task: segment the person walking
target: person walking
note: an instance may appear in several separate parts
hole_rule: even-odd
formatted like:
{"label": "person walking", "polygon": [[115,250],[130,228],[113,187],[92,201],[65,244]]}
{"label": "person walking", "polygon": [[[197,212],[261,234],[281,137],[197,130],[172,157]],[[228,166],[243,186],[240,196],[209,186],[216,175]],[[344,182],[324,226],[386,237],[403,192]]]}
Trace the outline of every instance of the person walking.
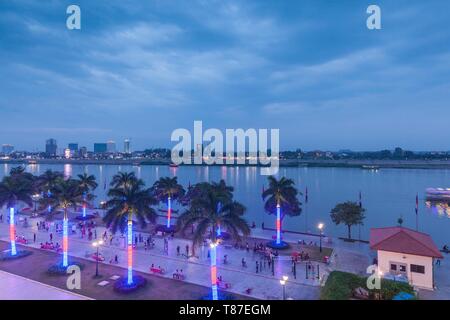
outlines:
{"label": "person walking", "polygon": [[53,234],[51,233],[50,232],[49,239],[50,237],[50,242],[52,242],[53,238]]}
{"label": "person walking", "polygon": [[181,255],[180,254],[180,246],[178,245],[176,249],[177,253],[177,256]]}
{"label": "person walking", "polygon": [[259,271],[259,264],[257,260],[256,262],[256,273],[260,272]]}
{"label": "person walking", "polygon": [[36,233],[33,233],[33,241],[35,244],[36,240]]}
{"label": "person walking", "polygon": [[189,245],[186,245],[186,256],[189,257]]}

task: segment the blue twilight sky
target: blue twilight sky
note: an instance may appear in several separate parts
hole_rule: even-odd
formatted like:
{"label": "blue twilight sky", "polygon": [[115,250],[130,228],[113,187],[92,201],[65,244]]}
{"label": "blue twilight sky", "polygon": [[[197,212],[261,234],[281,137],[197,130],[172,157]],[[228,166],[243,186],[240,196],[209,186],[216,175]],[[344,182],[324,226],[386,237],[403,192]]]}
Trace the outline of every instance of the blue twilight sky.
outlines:
{"label": "blue twilight sky", "polygon": [[[131,137],[135,149],[160,146],[171,147],[170,134],[176,128],[193,128],[193,120],[203,120],[205,128],[280,128],[280,148],[372,150],[400,146],[414,150],[450,150],[448,135],[450,115],[450,1],[382,0],[238,1],[214,0],[182,1],[123,1],[70,1],[0,0],[0,143],[12,143],[17,149],[43,150],[45,138],[56,138],[61,148],[69,142],[78,142],[92,150],[93,143],[114,139],[122,150],[123,138]],[[382,30],[372,32],[366,28],[366,9],[369,4],[378,4],[382,10]],[[66,9],[71,3],[81,6],[82,29],[70,31],[66,27]]]}

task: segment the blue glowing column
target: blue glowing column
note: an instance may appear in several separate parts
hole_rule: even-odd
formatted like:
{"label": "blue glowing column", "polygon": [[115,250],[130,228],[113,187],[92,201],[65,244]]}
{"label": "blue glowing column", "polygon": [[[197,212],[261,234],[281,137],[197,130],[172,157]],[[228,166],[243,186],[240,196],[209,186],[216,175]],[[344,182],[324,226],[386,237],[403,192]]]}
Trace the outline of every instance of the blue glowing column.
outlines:
{"label": "blue glowing column", "polygon": [[171,226],[171,209],[172,211],[171,204],[171,198],[169,195],[168,199],[168,203],[167,216],[167,228],[170,228]]}
{"label": "blue glowing column", "polygon": [[83,218],[86,218],[86,205],[87,207],[86,202],[86,192],[84,192],[83,195],[83,210],[82,214]]}
{"label": "blue glowing column", "polygon": [[[221,228],[220,224],[218,224],[217,229],[217,236],[220,237],[221,235]],[[217,213],[220,213],[221,209],[221,205],[220,201],[217,205]]]}
{"label": "blue glowing column", "polygon": [[280,204],[277,204],[276,211],[277,209],[276,227],[276,233],[277,231],[276,238],[276,244],[281,244],[281,211]]}
{"label": "blue glowing column", "polygon": [[214,300],[218,300],[218,296],[217,277],[217,264],[216,266],[217,260],[217,244],[215,243],[211,243],[210,247],[211,271],[211,275],[212,295],[212,299]]}
{"label": "blue glowing column", "polygon": [[132,269],[133,261],[133,251],[132,232],[132,219],[133,218],[129,217],[127,227],[128,245],[127,249],[128,263],[128,269],[127,282],[129,285],[133,283]]}
{"label": "blue glowing column", "polygon": [[[52,195],[50,190],[48,190],[47,195],[49,199],[51,196]],[[48,206],[48,213],[51,213],[51,210],[52,208],[50,204]]]}
{"label": "blue glowing column", "polygon": [[67,212],[65,212],[63,220],[63,267],[68,267],[68,221]]}
{"label": "blue glowing column", "polygon": [[13,256],[17,254],[16,244],[15,237],[15,210],[12,206],[10,209],[10,237],[11,251],[11,255],[13,255]]}

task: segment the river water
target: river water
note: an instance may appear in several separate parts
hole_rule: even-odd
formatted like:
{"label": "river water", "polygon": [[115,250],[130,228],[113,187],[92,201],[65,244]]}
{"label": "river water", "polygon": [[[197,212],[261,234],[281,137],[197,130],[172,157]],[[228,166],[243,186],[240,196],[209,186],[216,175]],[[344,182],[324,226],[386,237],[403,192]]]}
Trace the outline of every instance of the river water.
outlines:
{"label": "river water", "polygon": [[[430,234],[438,245],[450,244],[450,209],[448,204],[430,204],[425,201],[425,189],[429,187],[450,187],[450,170],[398,169],[382,169],[377,171],[365,170],[357,168],[313,168],[303,167],[295,168],[280,168],[279,175],[293,179],[297,187],[303,194],[301,198],[303,211],[300,217],[285,217],[282,227],[286,230],[317,233],[317,224],[322,221],[325,225],[325,235],[346,236],[347,230],[344,225],[335,226],[330,218],[330,211],[337,203],[349,200],[358,202],[361,191],[363,206],[366,210],[366,218],[363,226],[352,228],[352,237],[368,240],[370,227],[396,226],[398,218],[402,216],[405,227],[416,228],[415,202],[416,194],[419,193],[419,209],[418,220],[419,230]],[[229,184],[235,187],[235,198],[247,207],[246,218],[250,224],[254,221],[259,228],[264,221],[265,227],[275,227],[274,216],[264,212],[261,194],[263,187],[267,187],[267,177],[260,175],[259,169],[255,167],[186,166],[175,168],[155,165],[143,166],[96,165],[28,165],[27,171],[37,175],[48,169],[62,171],[67,176],[73,176],[85,172],[96,176],[99,186],[95,192],[97,196],[96,203],[106,199],[107,188],[113,175],[120,171],[133,171],[150,187],[159,177],[170,176],[177,176],[180,183],[187,187],[189,183],[193,184],[202,181],[218,181],[222,178]],[[9,172],[12,166],[4,163],[0,169],[0,178]],[[308,202],[305,204],[305,191],[308,187]]]}

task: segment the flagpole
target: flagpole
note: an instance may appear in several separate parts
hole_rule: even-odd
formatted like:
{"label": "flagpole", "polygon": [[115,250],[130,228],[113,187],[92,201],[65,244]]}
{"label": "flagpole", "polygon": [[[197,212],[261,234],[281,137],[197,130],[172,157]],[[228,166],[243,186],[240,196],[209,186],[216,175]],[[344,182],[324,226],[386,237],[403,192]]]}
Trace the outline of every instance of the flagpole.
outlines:
{"label": "flagpole", "polygon": [[[359,205],[361,209],[362,207],[362,194],[360,190],[359,192]],[[358,236],[360,242],[361,240],[361,224],[358,224],[358,231],[359,235]]]}
{"label": "flagpole", "polygon": [[305,193],[305,233],[309,232],[308,231],[308,189],[306,186]]}
{"label": "flagpole", "polygon": [[419,231],[418,220],[418,208],[419,204],[418,193],[416,195],[416,210],[415,208],[416,216],[416,231]]}

